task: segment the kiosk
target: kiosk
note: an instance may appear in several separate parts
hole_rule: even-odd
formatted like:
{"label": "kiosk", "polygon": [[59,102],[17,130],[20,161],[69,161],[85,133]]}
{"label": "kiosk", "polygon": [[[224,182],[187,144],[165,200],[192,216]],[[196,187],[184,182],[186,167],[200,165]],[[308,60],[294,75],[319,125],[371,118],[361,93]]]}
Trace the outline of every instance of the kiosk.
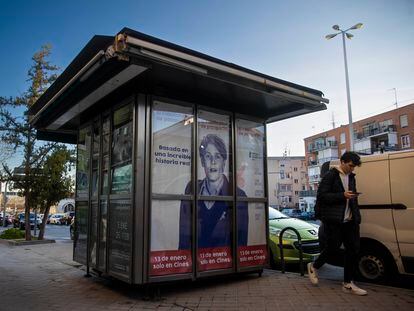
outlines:
{"label": "kiosk", "polygon": [[125,28],[115,36],[94,36],[59,77],[31,108],[31,124],[37,128],[40,139],[77,144],[76,205],[74,252],[74,260],[94,270],[133,284],[143,284],[244,272],[261,272],[268,262],[268,249],[266,139],[266,123],[325,109],[328,102],[319,91],[274,78],[150,36]]}

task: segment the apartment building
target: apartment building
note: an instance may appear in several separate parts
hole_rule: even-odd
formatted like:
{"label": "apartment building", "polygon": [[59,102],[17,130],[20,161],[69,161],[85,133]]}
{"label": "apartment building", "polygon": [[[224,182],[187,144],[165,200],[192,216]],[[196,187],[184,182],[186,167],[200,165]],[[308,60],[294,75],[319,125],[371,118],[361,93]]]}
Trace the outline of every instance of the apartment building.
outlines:
{"label": "apartment building", "polygon": [[[354,122],[353,124],[354,136],[354,151],[362,155],[366,155],[383,152],[410,149],[414,148],[414,103],[396,109]],[[350,149],[349,140],[349,125],[341,125],[341,126],[306,138],[304,139],[305,147],[305,158],[307,167],[308,179],[307,187],[312,190],[317,190],[317,186],[320,180],[320,166],[325,162],[330,160],[339,158],[345,151]]]}
{"label": "apartment building", "polygon": [[283,156],[281,157],[267,157],[268,173],[268,187],[269,205],[278,209],[288,207],[299,208],[300,191],[306,190],[307,176],[305,161],[305,156]]}

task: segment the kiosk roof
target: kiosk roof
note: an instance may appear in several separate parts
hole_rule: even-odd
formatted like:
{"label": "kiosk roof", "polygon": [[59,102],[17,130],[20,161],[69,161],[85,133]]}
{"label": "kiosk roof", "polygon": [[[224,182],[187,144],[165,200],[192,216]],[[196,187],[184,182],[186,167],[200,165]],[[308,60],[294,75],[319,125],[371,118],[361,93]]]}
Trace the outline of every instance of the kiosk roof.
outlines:
{"label": "kiosk roof", "polygon": [[269,76],[201,53],[124,27],[116,36],[94,36],[58,78],[30,109],[31,122],[39,131],[39,138],[73,143],[78,128],[81,114],[91,109],[115,90],[140,92],[195,102],[205,106],[255,117],[271,122],[325,109],[328,102],[320,91]]}

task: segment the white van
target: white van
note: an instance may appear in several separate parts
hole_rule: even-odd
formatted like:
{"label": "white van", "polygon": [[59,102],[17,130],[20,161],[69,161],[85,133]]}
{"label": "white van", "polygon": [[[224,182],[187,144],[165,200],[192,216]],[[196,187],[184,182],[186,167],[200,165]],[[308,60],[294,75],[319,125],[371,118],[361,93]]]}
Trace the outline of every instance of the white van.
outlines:
{"label": "white van", "polygon": [[[362,193],[358,198],[362,219],[361,228],[361,248],[358,263],[358,271],[361,277],[373,281],[379,281],[389,279],[396,273],[414,275],[414,150],[410,150],[366,156],[361,157],[362,165],[355,170],[358,192]],[[339,160],[331,161],[331,165],[339,165]]]}

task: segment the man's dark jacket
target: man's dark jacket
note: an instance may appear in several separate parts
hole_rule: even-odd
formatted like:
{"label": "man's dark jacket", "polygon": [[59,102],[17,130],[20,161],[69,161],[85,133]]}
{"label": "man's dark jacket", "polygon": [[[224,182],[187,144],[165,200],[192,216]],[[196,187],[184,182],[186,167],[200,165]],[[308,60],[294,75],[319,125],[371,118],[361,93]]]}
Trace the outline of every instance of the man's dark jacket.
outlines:
{"label": "man's dark jacket", "polygon": [[[317,194],[317,205],[319,210],[320,218],[324,223],[342,223],[344,219],[344,215],[346,206],[346,199],[344,195],[345,190],[340,177],[340,173],[336,168],[332,168],[325,174],[320,183]],[[361,219],[357,198],[349,199],[349,204],[352,214],[352,220],[360,225]],[[356,185],[355,174],[351,173],[349,175],[349,190],[355,192],[356,192]]]}

